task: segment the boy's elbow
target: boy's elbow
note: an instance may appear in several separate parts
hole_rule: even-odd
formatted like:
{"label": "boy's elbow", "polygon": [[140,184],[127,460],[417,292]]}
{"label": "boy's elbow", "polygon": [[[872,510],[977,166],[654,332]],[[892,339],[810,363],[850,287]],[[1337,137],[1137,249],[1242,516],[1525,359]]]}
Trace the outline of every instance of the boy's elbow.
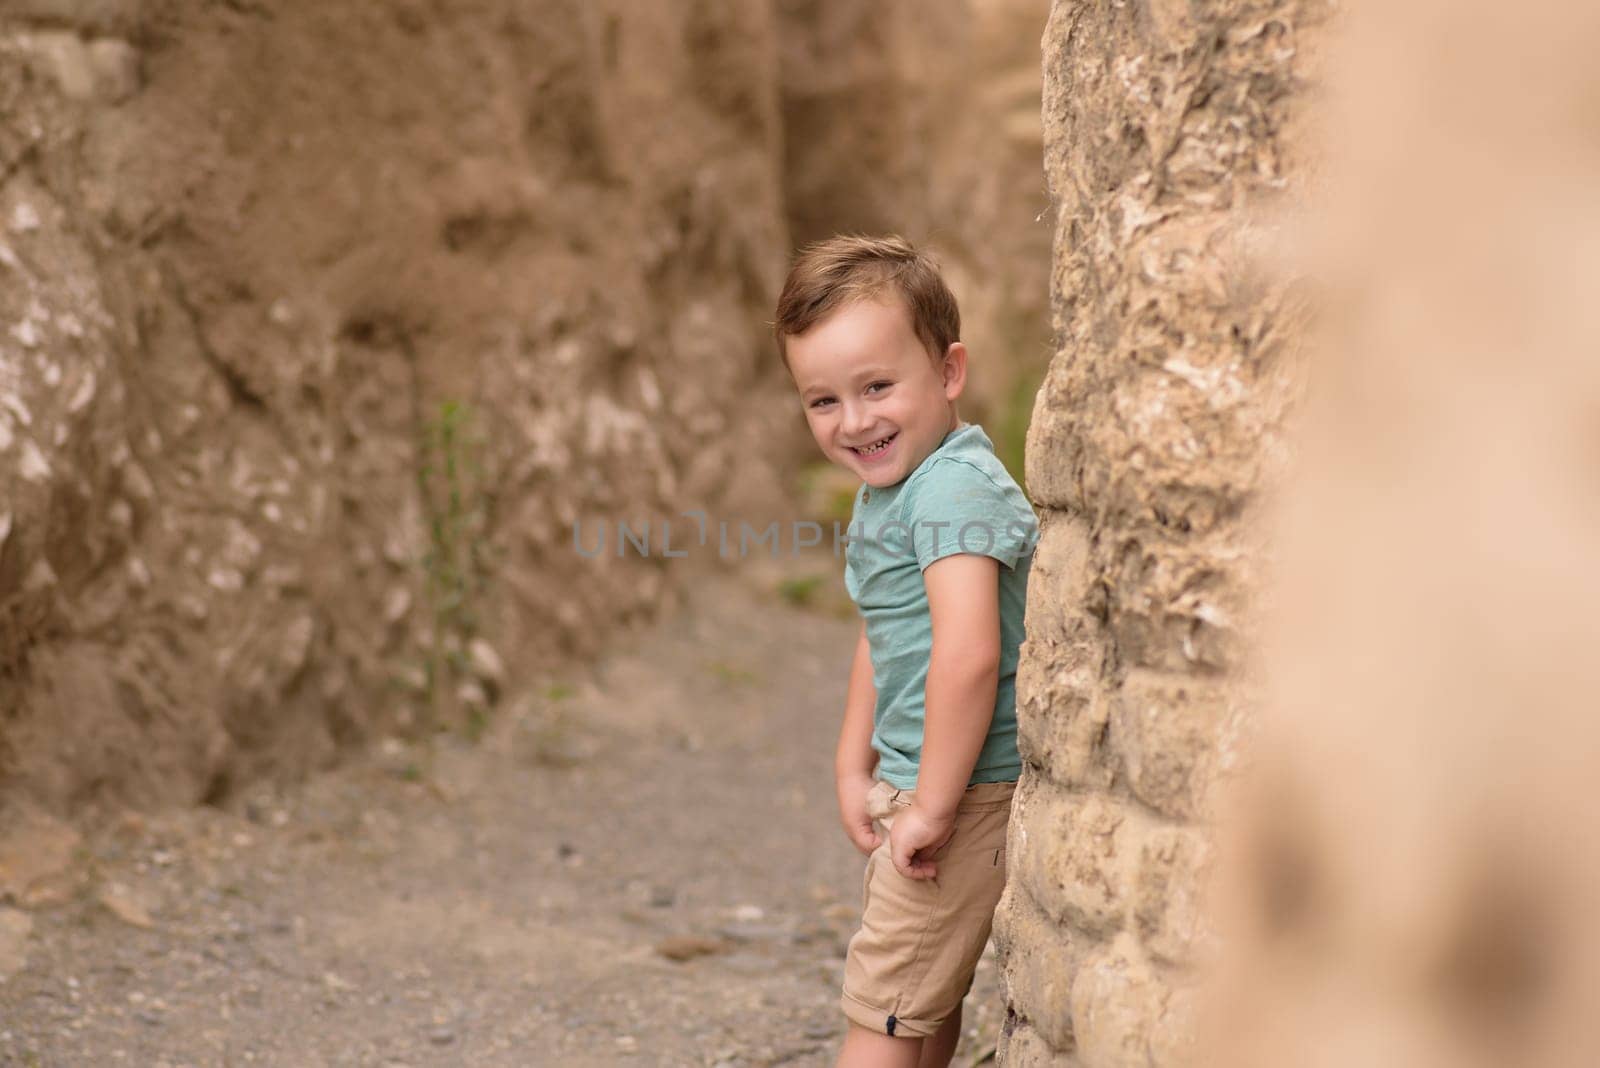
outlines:
{"label": "boy's elbow", "polygon": [[984,643],[962,644],[943,649],[935,642],[932,658],[933,662],[966,676],[981,680],[990,676],[998,677],[1001,655],[998,643],[991,645]]}

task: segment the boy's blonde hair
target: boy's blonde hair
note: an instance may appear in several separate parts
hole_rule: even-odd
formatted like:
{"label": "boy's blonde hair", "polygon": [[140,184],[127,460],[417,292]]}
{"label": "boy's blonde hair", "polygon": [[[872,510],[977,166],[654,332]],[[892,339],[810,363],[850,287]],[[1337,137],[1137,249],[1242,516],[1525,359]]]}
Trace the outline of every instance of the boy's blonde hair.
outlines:
{"label": "boy's blonde hair", "polygon": [[786,338],[805,332],[841,306],[857,300],[897,293],[909,310],[913,330],[937,361],[960,336],[960,316],[957,301],[941,277],[936,262],[899,235],[881,236],[841,235],[810,244],[801,250],[792,266],[778,300],[774,331],[779,352],[787,367]]}

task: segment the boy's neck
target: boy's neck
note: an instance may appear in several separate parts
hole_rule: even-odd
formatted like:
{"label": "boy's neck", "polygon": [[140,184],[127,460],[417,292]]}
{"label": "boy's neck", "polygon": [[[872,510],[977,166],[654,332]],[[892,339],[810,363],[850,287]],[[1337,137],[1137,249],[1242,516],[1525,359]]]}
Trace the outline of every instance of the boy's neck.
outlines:
{"label": "boy's neck", "polygon": [[913,470],[924,462],[936,451],[942,446],[951,433],[970,425],[962,420],[953,410],[944,434],[931,452],[919,459]]}

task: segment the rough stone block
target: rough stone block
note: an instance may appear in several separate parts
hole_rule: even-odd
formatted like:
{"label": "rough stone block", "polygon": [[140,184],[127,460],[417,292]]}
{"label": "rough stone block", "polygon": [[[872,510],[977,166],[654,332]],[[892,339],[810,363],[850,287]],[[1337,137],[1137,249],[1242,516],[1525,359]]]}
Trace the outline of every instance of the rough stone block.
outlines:
{"label": "rough stone block", "polygon": [[1014,884],[1007,886],[996,912],[995,937],[1008,1004],[1031,1023],[1052,1049],[1066,1051],[1073,1047],[1070,995],[1072,980],[1083,951],[1079,940],[1053,922]]}
{"label": "rough stone block", "polygon": [[1002,1034],[998,1045],[996,1063],[1007,1068],[1083,1068],[1084,1062],[1072,1053],[1052,1048],[1046,1039],[1024,1020],[1017,1020]]}
{"label": "rough stone block", "polygon": [[1166,1000],[1163,1010],[1151,1029],[1149,1041],[1150,1061],[1154,1068],[1185,1068],[1195,1063],[1198,1028],[1198,993],[1193,987],[1175,987]]}
{"label": "rough stone block", "polygon": [[1063,352],[1058,352],[1037,395],[1025,447],[1025,476],[1030,496],[1040,506],[1083,513],[1085,500],[1081,479],[1082,449],[1076,426],[1077,407],[1069,398],[1070,380]]}
{"label": "rough stone block", "polygon": [[1105,743],[1110,706],[1101,696],[1103,684],[1099,677],[1100,650],[1097,645],[1086,642],[1041,645],[1030,639],[1023,647],[1017,678],[1018,749],[1022,759],[1058,782],[1069,786],[1106,788],[1114,778],[1114,767]]}
{"label": "rough stone block", "polygon": [[1120,757],[1134,795],[1162,814],[1182,821],[1205,815],[1223,752],[1229,749],[1229,737],[1242,728],[1244,716],[1238,695],[1220,683],[1131,671],[1112,701],[1110,743]]}
{"label": "rough stone block", "polygon": [[1026,627],[1029,638],[1061,642],[1077,634],[1082,629],[1081,609],[1090,578],[1089,565],[1090,545],[1087,525],[1082,520],[1060,511],[1045,509],[1041,522],[1041,531],[1029,577],[1026,610]]}
{"label": "rough stone block", "polygon": [[1125,534],[1096,561],[1109,583],[1108,624],[1123,662],[1135,667],[1172,672],[1222,672],[1240,665],[1244,651],[1239,624],[1244,611],[1238,547],[1215,539],[1204,545],[1178,545],[1164,535]]}
{"label": "rough stone block", "polygon": [[1091,956],[1076,973],[1071,996],[1073,1024],[1080,1058],[1094,1068],[1149,1068],[1151,1061],[1150,1039],[1167,993],[1164,985],[1139,958],[1125,938]]}
{"label": "rough stone block", "polygon": [[1142,946],[1151,959],[1164,964],[1184,966],[1194,963],[1211,938],[1202,908],[1202,890],[1212,856],[1212,848],[1202,833],[1182,828],[1165,827],[1153,829],[1141,844],[1133,892],[1133,918]]}
{"label": "rough stone block", "polygon": [[1018,792],[1007,850],[1021,886],[1050,918],[1086,932],[1104,934],[1118,929],[1124,924],[1125,894],[1143,828],[1122,803],[1109,796],[1067,793],[1050,783],[1034,778],[1028,790]]}

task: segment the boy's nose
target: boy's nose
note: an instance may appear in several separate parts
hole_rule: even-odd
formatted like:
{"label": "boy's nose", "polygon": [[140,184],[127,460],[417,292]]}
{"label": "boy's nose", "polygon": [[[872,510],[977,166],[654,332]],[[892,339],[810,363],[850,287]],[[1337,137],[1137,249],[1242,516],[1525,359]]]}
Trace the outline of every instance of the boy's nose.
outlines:
{"label": "boy's nose", "polygon": [[846,404],[844,408],[841,423],[841,430],[854,441],[857,434],[866,430],[870,424],[870,417],[863,406]]}

